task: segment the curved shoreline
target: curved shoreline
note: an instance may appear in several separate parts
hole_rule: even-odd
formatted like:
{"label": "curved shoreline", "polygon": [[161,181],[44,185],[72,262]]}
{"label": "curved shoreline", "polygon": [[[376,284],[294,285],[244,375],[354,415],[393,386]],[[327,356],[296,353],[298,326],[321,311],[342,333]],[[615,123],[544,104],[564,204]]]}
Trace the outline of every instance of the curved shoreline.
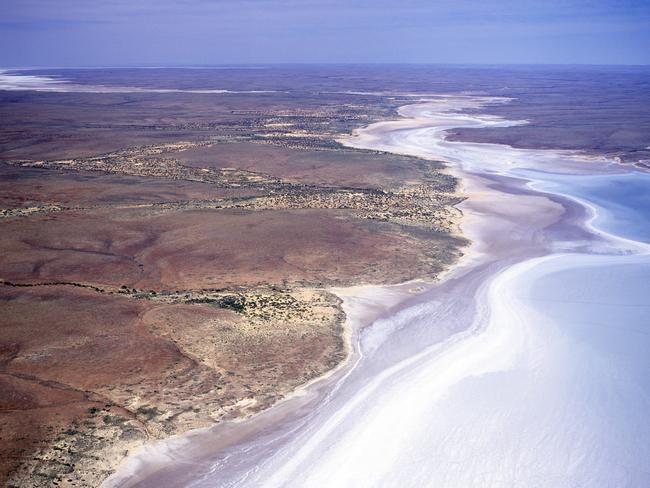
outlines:
{"label": "curved shoreline", "polygon": [[[461,225],[465,234],[473,243],[467,256],[449,271],[443,281],[432,286],[425,293],[392,304],[372,328],[363,330],[365,343],[379,344],[369,349],[372,358],[385,344],[395,325],[389,320],[419,308],[426,310],[432,300],[446,303],[450,310],[438,312],[438,319],[451,320],[456,309],[460,315],[454,318],[458,323],[448,327],[444,334],[418,352],[411,347],[392,353],[394,366],[382,369],[382,359],[374,367],[381,375],[372,377],[373,361],[365,373],[373,388],[364,382],[363,394],[368,395],[377,389],[385,377],[400,375],[422,360],[439,365],[447,361],[441,371],[457,370],[462,361],[462,351],[478,341],[472,363],[465,363],[465,376],[483,366],[477,361],[491,350],[480,343],[487,338],[477,331],[487,331],[490,314],[494,314],[494,287],[521,274],[521,270],[559,255],[556,249],[551,253],[545,231],[571,218],[569,196],[539,194],[525,179],[513,180],[508,171],[492,163],[476,175],[476,166],[468,168],[451,166],[450,171],[461,178],[465,191],[474,196],[461,204],[465,217]],[[290,479],[301,459],[306,462],[319,445],[365,398],[354,391],[337,408],[335,394],[350,387],[345,383],[359,383],[359,372],[354,370],[363,357],[361,321],[364,313],[359,303],[364,297],[353,295],[344,299],[354,325],[350,335],[355,345],[345,365],[281,402],[269,410],[243,422],[221,425],[165,441],[130,459],[104,486],[152,486],[164,480],[180,484],[200,484],[218,472],[221,486],[257,485],[252,477],[262,477],[255,460],[263,460],[294,439],[302,437],[310,442],[311,449],[301,442],[301,455],[292,457],[280,470],[274,470],[268,486],[282,485],[282,480]],[[349,143],[358,147],[400,152],[399,143],[407,154],[446,160],[454,165],[465,164],[453,153],[456,142],[446,144],[443,134],[434,149],[439,153],[423,151],[414,144],[404,147],[404,140],[393,140],[393,134],[409,130],[417,143],[428,129],[439,136],[450,127],[425,116],[391,122],[381,122],[357,131]],[[450,109],[448,98],[441,117],[451,119],[456,111],[490,101],[483,97],[448,97],[459,104]],[[332,404],[331,420],[323,420],[322,427],[315,431],[310,424],[321,410]],[[418,104],[402,107],[400,114],[418,115],[416,107],[431,113],[431,105]],[[568,158],[570,167],[574,153],[548,151],[539,158]],[[410,284],[366,289],[371,292],[378,290],[400,294]],[[590,231],[588,218],[578,219],[584,227],[584,240],[591,241],[598,238]],[[437,379],[442,390],[455,382],[451,378]],[[495,351],[505,351],[502,334],[497,339]],[[506,124],[510,122],[487,117],[488,124]],[[588,208],[574,198],[575,212]],[[235,460],[239,449],[245,449],[246,459]],[[459,302],[458,293],[463,293],[472,298]],[[415,331],[432,340],[431,332]],[[385,296],[373,301],[376,310]],[[535,212],[534,223],[527,217],[531,211]],[[188,473],[187,463],[192,464],[192,473]],[[498,370],[503,367],[493,363],[492,368]],[[462,121],[468,116],[457,114]]]}
{"label": "curved shoreline", "polygon": [[[399,285],[362,287],[372,293],[396,291],[396,298],[388,308],[380,302],[372,304],[364,310],[366,316],[360,316],[357,310],[347,305],[359,297],[354,296],[343,298],[346,313],[350,318],[348,330],[350,330],[350,355],[341,366],[297,390],[271,408],[248,419],[227,422],[203,429],[193,431],[147,445],[124,460],[116,472],[103,483],[104,487],[124,487],[157,484],[171,476],[166,466],[171,461],[184,465],[194,463],[191,459],[204,458],[214,452],[227,451],[229,446],[244,443],[252,437],[264,437],[267,430],[291,430],[287,423],[292,424],[286,417],[303,415],[338,388],[338,384],[351,373],[360,356],[359,334],[363,327],[376,320],[390,316],[413,305],[425,301],[430,292],[414,296],[402,289],[412,287],[413,282]],[[495,246],[479,234],[484,230],[479,222],[471,222],[476,219],[473,199],[463,201],[459,206],[464,214],[461,226],[464,236],[472,242],[460,261],[446,271],[444,280],[432,288],[436,290],[451,282],[471,273],[470,286],[476,290],[508,264],[504,263],[496,269],[488,265],[486,257],[491,251],[483,246]],[[425,118],[409,118],[392,121],[383,121],[355,131],[354,135],[345,143],[355,147],[367,149],[350,143],[359,131],[390,127],[398,124],[399,130],[416,126],[429,127],[432,122]],[[465,174],[450,165],[447,169],[460,180],[464,192],[484,193],[492,182],[485,181],[476,175]],[[458,329],[438,339],[435,346],[442,349],[448,341],[455,341],[460,338]],[[392,147],[388,152],[419,156],[430,160],[430,155],[397,150]],[[548,223],[559,219],[561,212],[558,207],[554,216],[549,217]],[[196,437],[201,445],[198,449],[190,448]],[[186,483],[191,477],[187,479],[182,474],[176,483]],[[525,255],[531,258],[535,253],[527,249]],[[401,107],[405,108],[422,105],[418,103]],[[386,150],[383,148],[373,147],[368,149]],[[401,108],[400,115],[404,116]]]}
{"label": "curved shoreline", "polygon": [[[207,451],[223,450],[248,438],[250,434],[284,424],[285,417],[301,411],[307,411],[327,396],[349,375],[360,358],[359,333],[367,326],[379,319],[396,313],[421,300],[422,293],[430,287],[432,283],[417,280],[393,285],[365,285],[331,289],[342,300],[347,319],[345,326],[348,355],[344,361],[335,368],[303,385],[268,409],[249,418],[232,420],[151,443],[140,448],[122,461],[116,472],[102,483],[102,487],[133,486],[144,481],[166,479],[166,474],[158,478],[157,471],[168,462],[178,458],[180,452],[186,460],[196,454],[200,457]],[[472,261],[477,256],[466,248],[459,262],[442,272],[440,283],[474,268]],[[203,441],[207,435],[213,442],[209,442],[194,453],[187,455],[187,449],[196,436]],[[214,437],[219,437],[226,442],[217,441]],[[250,430],[245,427],[254,423]],[[182,464],[189,462],[180,460]]]}

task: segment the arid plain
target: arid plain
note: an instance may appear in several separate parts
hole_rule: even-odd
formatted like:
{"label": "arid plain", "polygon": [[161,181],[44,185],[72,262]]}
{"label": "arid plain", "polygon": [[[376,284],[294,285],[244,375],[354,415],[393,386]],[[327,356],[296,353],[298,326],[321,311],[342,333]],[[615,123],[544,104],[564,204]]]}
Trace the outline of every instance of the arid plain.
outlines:
{"label": "arid plain", "polygon": [[[103,480],[126,454],[149,441],[263,410],[300,385],[328,371],[345,358],[344,316],[338,299],[327,287],[367,283],[395,283],[417,278],[431,278],[460,256],[464,240],[457,236],[456,181],[442,171],[442,165],[414,158],[343,148],[335,140],[359,125],[389,117],[409,98],[363,97],[352,94],[300,93],[150,93],[143,93],[1,92],[0,159],[0,204],[2,211],[0,242],[0,297],[3,303],[0,377],[2,430],[0,478],[5,486],[94,486]],[[132,74],[119,85],[132,86],[139,80]],[[161,81],[183,86],[173,75]],[[147,83],[162,83],[148,74]]]}

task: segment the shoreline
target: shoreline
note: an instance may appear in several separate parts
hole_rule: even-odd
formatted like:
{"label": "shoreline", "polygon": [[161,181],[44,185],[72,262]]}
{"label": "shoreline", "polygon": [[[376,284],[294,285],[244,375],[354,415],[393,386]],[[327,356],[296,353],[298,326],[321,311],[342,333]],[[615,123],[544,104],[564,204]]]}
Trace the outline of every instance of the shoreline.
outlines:
{"label": "shoreline", "polygon": [[[301,386],[266,410],[245,418],[231,420],[161,440],[146,444],[122,460],[115,473],[102,483],[102,487],[131,486],[138,481],[132,479],[137,471],[139,477],[143,475],[141,461],[143,457],[152,460],[158,459],[162,463],[178,454],[182,450],[187,448],[193,437],[206,433],[211,436],[213,430],[230,430],[248,423],[260,422],[263,426],[267,424],[265,417],[270,417],[268,424],[282,423],[284,408],[303,410],[305,405],[294,407],[290,403],[304,401],[308,403],[318,399],[321,393],[333,389],[350,374],[359,358],[360,351],[358,337],[362,330],[370,324],[395,314],[424,299],[432,287],[438,286],[471,272],[482,265],[486,259],[486,252],[480,239],[468,236],[463,228],[472,215],[473,209],[462,210],[463,206],[468,204],[466,199],[457,206],[462,213],[459,227],[464,238],[468,239],[469,245],[463,249],[463,254],[457,262],[445,269],[435,283],[422,280],[415,280],[393,285],[360,285],[329,290],[341,299],[346,316],[345,335],[347,354],[346,359],[335,368]],[[449,163],[444,170],[458,177],[460,186],[458,194],[479,193],[486,191],[482,184],[475,183],[468,185],[468,175],[460,173]],[[431,123],[428,119],[401,118],[393,121],[379,121],[367,127],[382,127],[387,124],[402,124],[410,126],[415,122],[426,127]],[[367,301],[367,294],[387,296],[394,295],[388,306],[379,299]],[[451,332],[436,345],[441,347],[458,332]],[[344,145],[358,147],[350,142],[358,131],[365,130],[361,128],[355,130]],[[401,110],[411,104],[399,108],[400,117],[405,117]],[[410,293],[409,288],[419,288],[416,293]],[[349,292],[354,290],[361,291],[360,295]],[[366,303],[359,304],[365,297]],[[413,155],[410,151],[402,154]],[[226,438],[230,432],[224,432]],[[236,435],[231,441],[237,441]],[[155,476],[155,470],[149,474]],[[231,443],[227,441],[223,447]]]}
{"label": "shoreline", "polygon": [[[212,436],[215,429],[224,430],[225,443],[220,439],[214,439],[221,449],[246,438],[250,432],[245,426],[240,433],[230,432],[237,430],[239,426],[252,422],[261,422],[263,431],[268,426],[272,427],[277,423],[282,423],[286,414],[291,414],[295,409],[304,410],[307,405],[301,405],[301,401],[307,404],[317,401],[325,395],[332,384],[334,389],[354,368],[354,363],[359,360],[358,335],[363,329],[382,317],[395,313],[417,298],[430,283],[418,279],[391,285],[356,285],[348,287],[326,289],[341,300],[346,319],[343,323],[346,358],[332,369],[321,375],[301,385],[267,409],[245,417],[229,419],[215,424],[144,444],[121,460],[115,473],[101,483],[102,487],[120,487],[135,486],[139,483],[138,479],[143,475],[148,479],[156,476],[156,470],[141,470],[142,458],[163,465],[168,461],[187,449],[194,437]],[[388,305],[383,301],[378,301],[377,294],[389,299]],[[254,426],[252,430],[256,434],[260,426]],[[414,286],[421,289],[414,291],[408,290]]]}
{"label": "shoreline", "polygon": [[[464,339],[472,338],[479,342],[487,324],[468,319],[477,315],[472,307],[490,307],[486,291],[519,270],[559,254],[549,249],[542,232],[557,226],[560,234],[564,232],[563,221],[575,219],[584,226],[582,238],[589,242],[595,238],[588,227],[587,207],[565,195],[544,194],[528,185],[530,180],[514,180],[493,166],[486,173],[478,174],[461,166],[450,157],[449,172],[461,179],[463,192],[471,196],[459,205],[463,214],[461,229],[471,243],[461,259],[446,271],[440,281],[425,287],[425,291],[415,295],[403,295],[401,299],[377,314],[378,300],[368,302],[368,294],[414,285],[414,283],[379,287],[351,287],[367,294],[357,295],[339,295],[350,314],[349,327],[350,353],[341,366],[301,387],[269,409],[250,418],[227,425],[218,425],[166,440],[130,457],[102,486],[133,486],[143,480],[145,486],[153,486],[173,474],[177,482],[185,484],[188,480],[205,479],[230,458],[229,446],[262,444],[260,454],[274,448],[274,442],[282,444],[284,432],[292,433],[305,426],[316,413],[309,409],[344,386],[344,379],[353,374],[361,356],[352,361],[353,354],[363,354],[359,341],[365,329],[361,324],[374,323],[369,335],[376,335],[381,343],[382,329],[389,329],[388,319],[393,318],[413,307],[445,294],[453,295],[457,286],[469,296],[479,298],[460,305],[469,306],[458,322],[465,320],[465,328],[453,328],[416,355],[397,361],[398,369],[385,374],[396,374],[436,352],[453,357],[454,347],[470,347]],[[425,118],[380,122],[356,131],[351,138],[367,135],[365,143],[377,145],[372,149],[395,148],[390,133],[407,128],[412,131],[431,129],[433,122]],[[203,467],[204,473],[185,474],[155,462],[155,456],[165,463],[172,461],[180,466],[190,462]],[[400,114],[414,110],[414,104],[401,107]],[[368,306],[378,315],[372,321],[368,314]],[[139,462],[148,457],[150,462],[148,470]],[[389,134],[387,142],[372,131]],[[531,211],[537,215],[533,226],[528,218]],[[433,125],[439,135],[448,129]],[[235,480],[239,471],[237,467],[230,473]],[[527,231],[513,238],[513,232],[520,232],[523,227]],[[215,451],[225,453],[221,458],[214,458]],[[192,439],[203,445],[190,446]],[[426,152],[417,155],[431,159]],[[311,455],[308,448],[303,456]],[[585,215],[580,219],[581,209]]]}
{"label": "shoreline", "polygon": [[[354,368],[354,363],[359,360],[358,334],[365,328],[384,317],[390,316],[418,302],[421,296],[426,294],[432,287],[471,270],[482,253],[474,252],[475,241],[468,239],[468,245],[464,247],[462,256],[454,263],[444,269],[434,281],[421,279],[416,279],[389,285],[372,285],[364,284],[345,287],[336,287],[326,289],[341,300],[346,317],[343,324],[346,358],[334,368],[298,387],[267,409],[249,416],[226,420],[211,426],[191,430],[187,432],[144,444],[121,460],[113,474],[102,482],[101,487],[134,486],[132,478],[135,472],[140,472],[142,456],[163,463],[180,450],[185,449],[193,437],[208,433],[226,424],[233,427],[253,421],[279,409],[288,403],[306,398],[316,399],[321,391],[327,391],[330,381],[334,385],[343,380]],[[467,216],[462,212],[457,226],[462,237],[467,238],[460,229]],[[403,119],[374,122],[372,126],[404,120]],[[442,172],[451,172],[452,167],[448,165]],[[465,196],[464,189],[458,189],[457,194]],[[465,180],[457,176],[461,188]],[[459,207],[465,202],[461,202],[455,208]],[[272,418],[271,423],[278,421]]]}
{"label": "shoreline", "polygon": [[[162,464],[177,457],[180,451],[186,450],[194,437],[202,437],[204,433],[212,437],[232,437],[224,442],[215,442],[219,446],[212,445],[209,449],[227,449],[228,444],[240,442],[249,437],[245,431],[240,438],[229,431],[250,423],[261,423],[262,427],[253,427],[252,432],[264,431],[270,426],[283,424],[284,409],[302,411],[306,405],[291,406],[292,402],[313,402],[330,390],[335,390],[338,383],[354,370],[354,365],[359,359],[360,350],[358,340],[359,333],[371,323],[396,314],[414,304],[423,301],[433,287],[443,285],[485,266],[489,260],[488,241],[480,237],[481,229],[473,197],[490,193],[489,182],[476,175],[468,174],[448,162],[445,170],[458,178],[460,185],[459,194],[471,196],[456,206],[463,213],[459,227],[464,238],[468,239],[469,245],[463,249],[463,256],[455,263],[443,271],[439,280],[435,283],[418,280],[392,285],[361,285],[329,290],[342,299],[346,317],[345,328],[348,354],[345,360],[337,367],[301,386],[266,410],[245,418],[231,420],[147,444],[123,459],[115,473],[105,480],[101,486],[107,488],[137,486],[141,478],[156,483],[167,477],[156,475],[157,469],[143,471],[142,458]],[[348,302],[363,299],[364,294],[389,293],[395,289],[415,286],[425,290],[415,294],[397,291],[398,297],[387,307],[381,303],[365,304],[357,309]],[[346,142],[350,147],[365,149],[350,142],[359,131],[394,124],[410,127],[414,124],[429,127],[432,122],[425,118],[401,118],[393,121],[380,121],[363,128],[356,129]],[[455,331],[448,334],[434,346],[442,349],[449,340],[458,339],[459,332]],[[500,271],[500,267],[496,270],[491,270],[477,281],[488,281]],[[429,156],[406,151],[402,152],[392,150],[388,152],[420,157],[431,160]],[[403,106],[398,111],[401,117],[405,117],[402,108],[422,105],[416,103]],[[478,229],[477,235],[472,236],[472,229],[467,233],[466,227],[473,225]],[[361,295],[349,295],[349,290],[363,290]]]}

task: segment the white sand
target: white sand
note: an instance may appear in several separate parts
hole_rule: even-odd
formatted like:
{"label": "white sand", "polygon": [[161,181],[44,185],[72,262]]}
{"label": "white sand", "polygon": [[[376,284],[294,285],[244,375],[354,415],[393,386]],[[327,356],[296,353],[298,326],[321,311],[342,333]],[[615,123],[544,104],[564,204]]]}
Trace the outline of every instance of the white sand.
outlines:
{"label": "white sand", "polygon": [[[146,88],[138,87],[76,84],[60,77],[19,74],[12,70],[0,70],[0,91],[26,91],[85,93],[184,93],[207,94],[221,94],[236,93],[240,94],[274,93],[276,91],[260,90],[237,91],[222,89],[178,89]],[[21,72],[26,70],[17,70]]]}

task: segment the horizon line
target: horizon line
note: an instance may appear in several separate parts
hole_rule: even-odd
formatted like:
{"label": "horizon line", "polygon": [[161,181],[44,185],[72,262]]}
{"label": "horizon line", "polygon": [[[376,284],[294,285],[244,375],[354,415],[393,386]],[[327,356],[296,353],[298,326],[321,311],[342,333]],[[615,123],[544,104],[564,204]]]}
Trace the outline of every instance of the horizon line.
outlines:
{"label": "horizon line", "polygon": [[224,69],[265,69],[270,67],[325,66],[439,66],[462,67],[620,67],[639,68],[650,67],[650,63],[646,64],[610,63],[459,63],[437,62],[279,62],[275,63],[235,63],[213,64],[173,64],[163,65],[157,64],[145,65],[85,65],[65,66],[47,65],[1,66],[0,70],[28,70],[51,69],[209,69],[213,68]]}

